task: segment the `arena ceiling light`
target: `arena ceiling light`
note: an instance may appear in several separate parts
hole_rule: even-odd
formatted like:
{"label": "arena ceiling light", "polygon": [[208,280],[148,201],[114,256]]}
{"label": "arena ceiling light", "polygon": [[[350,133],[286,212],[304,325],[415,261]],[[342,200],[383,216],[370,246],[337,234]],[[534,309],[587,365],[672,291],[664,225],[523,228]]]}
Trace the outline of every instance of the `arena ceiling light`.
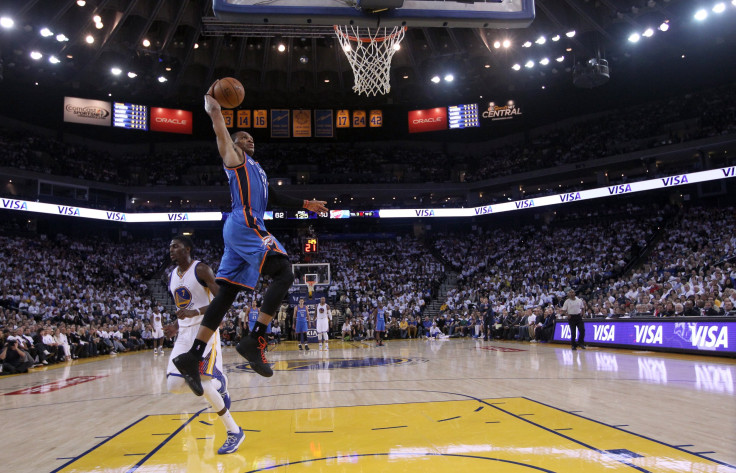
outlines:
{"label": "arena ceiling light", "polygon": [[540,64],[544,66],[548,65],[550,61],[549,59],[545,57],[539,61]]}
{"label": "arena ceiling light", "polygon": [[118,67],[112,67],[111,69],[111,73],[116,76],[121,74],[122,72],[122,70]]}
{"label": "arena ceiling light", "polygon": [[643,37],[652,37],[654,33],[654,30],[651,28],[647,28],[642,34]]}
{"label": "arena ceiling light", "polygon": [[12,18],[5,16],[1,17],[0,18],[0,26],[2,26],[2,28],[7,29],[13,28],[14,24],[14,20]]}
{"label": "arena ceiling light", "polygon": [[637,33],[633,33],[628,37],[628,41],[633,43],[637,43],[640,39],[640,35]]}
{"label": "arena ceiling light", "polygon": [[142,41],[142,43],[143,47],[147,47],[146,48],[150,47],[151,43],[150,42],[147,38]]}
{"label": "arena ceiling light", "polygon": [[277,48],[279,52],[284,52],[286,50],[286,46],[282,43],[280,44],[279,44]]}
{"label": "arena ceiling light", "polygon": [[86,5],[86,1],[84,0],[77,0],[76,4],[80,7],[84,7]]}
{"label": "arena ceiling light", "polygon": [[526,42],[522,44],[523,49],[524,48],[528,48],[532,46],[532,43],[530,41],[526,41]]}
{"label": "arena ceiling light", "polygon": [[699,9],[694,15],[694,19],[698,21],[704,21],[708,16],[708,11],[704,9]]}
{"label": "arena ceiling light", "polygon": [[497,49],[501,47],[501,42],[499,41],[495,41],[493,44],[494,48]]}
{"label": "arena ceiling light", "polygon": [[96,23],[100,23],[101,21],[101,16],[99,15],[94,15],[93,18],[93,22]]}
{"label": "arena ceiling light", "polygon": [[59,42],[68,42],[69,40],[70,39],[63,34],[57,34],[56,36],[56,40]]}
{"label": "arena ceiling light", "polygon": [[556,60],[558,62],[563,62],[565,58],[564,55],[563,56],[557,57]]}
{"label": "arena ceiling light", "polygon": [[436,84],[440,82],[440,77],[435,75],[431,78],[431,82],[435,83]]}
{"label": "arena ceiling light", "polygon": [[43,56],[40,52],[36,51],[32,51],[30,54],[30,57],[35,60],[38,60],[42,58]]}
{"label": "arena ceiling light", "polygon": [[505,48],[509,48],[511,45],[511,41],[507,39],[506,39],[502,42],[502,46]]}
{"label": "arena ceiling light", "polygon": [[517,63],[512,66],[512,68],[513,70],[518,71],[521,69],[521,65]]}
{"label": "arena ceiling light", "polygon": [[526,62],[525,65],[526,68],[533,68],[534,66],[534,61],[530,60]]}
{"label": "arena ceiling light", "polygon": [[660,25],[658,28],[660,31],[664,32],[668,31],[670,27],[668,21],[666,21],[661,24]]}
{"label": "arena ceiling light", "polygon": [[87,35],[85,39],[86,43],[91,44],[95,43],[94,42],[94,37],[91,35]]}
{"label": "arena ceiling light", "polygon": [[133,79],[137,77],[137,75],[136,73],[131,71],[132,72],[128,72],[127,75],[129,78]]}
{"label": "arena ceiling light", "polygon": [[53,64],[57,64],[61,62],[60,61],[57,57],[53,56],[50,56],[49,58],[49,62]]}
{"label": "arena ceiling light", "polygon": [[159,76],[158,79],[159,82],[161,83],[165,83],[167,80],[167,78],[163,76]]}
{"label": "arena ceiling light", "polygon": [[95,23],[96,30],[97,29],[102,29],[104,26],[102,22],[99,22]]}
{"label": "arena ceiling light", "polygon": [[546,43],[546,39],[544,36],[540,36],[536,41],[535,39],[535,43],[539,45],[542,45]]}
{"label": "arena ceiling light", "polygon": [[715,4],[712,9],[713,12],[718,14],[722,13],[726,10],[726,6],[725,3],[721,2]]}
{"label": "arena ceiling light", "polygon": [[53,32],[51,32],[49,28],[45,27],[40,30],[40,34],[42,37],[46,37],[53,36]]}
{"label": "arena ceiling light", "polygon": [[565,33],[566,37],[571,38],[573,38],[575,36],[576,32],[575,30],[572,30]]}
{"label": "arena ceiling light", "polygon": [[551,38],[551,39],[554,43],[555,42],[559,41],[561,37],[559,36],[561,35],[556,35]]}
{"label": "arena ceiling light", "polygon": [[454,75],[452,74],[447,74],[444,76],[444,80],[447,82],[451,82],[454,81]]}

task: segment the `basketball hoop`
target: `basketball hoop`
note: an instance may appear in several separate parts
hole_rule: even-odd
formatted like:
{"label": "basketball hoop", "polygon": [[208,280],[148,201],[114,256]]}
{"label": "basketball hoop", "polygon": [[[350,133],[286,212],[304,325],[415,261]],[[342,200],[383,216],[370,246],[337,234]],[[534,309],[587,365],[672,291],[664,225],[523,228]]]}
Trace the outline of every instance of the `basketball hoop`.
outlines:
{"label": "basketball hoop", "polygon": [[390,92],[390,70],[392,57],[398,49],[406,31],[406,27],[396,26],[392,28],[381,27],[373,28],[335,25],[334,29],[354,73],[355,83],[353,90],[359,94],[363,93],[368,97],[380,94],[384,95]]}
{"label": "basketball hoop", "polygon": [[310,281],[306,281],[306,284],[308,289],[308,293],[310,298],[312,297],[317,281],[316,280],[312,280]]}

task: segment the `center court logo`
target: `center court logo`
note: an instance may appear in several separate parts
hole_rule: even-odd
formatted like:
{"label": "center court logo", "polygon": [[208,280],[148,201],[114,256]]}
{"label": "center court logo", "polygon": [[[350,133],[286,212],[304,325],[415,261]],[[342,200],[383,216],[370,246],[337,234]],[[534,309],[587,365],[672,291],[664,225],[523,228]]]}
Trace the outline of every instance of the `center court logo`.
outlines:
{"label": "center court logo", "polygon": [[[274,371],[293,371],[328,370],[360,368],[395,365],[404,365],[424,363],[428,362],[428,359],[414,358],[390,357],[385,358],[379,357],[369,357],[365,358],[349,358],[313,359],[306,360],[298,359],[278,361],[270,364]],[[253,372],[249,367],[248,363],[227,365],[227,369],[234,369],[247,372]]]}

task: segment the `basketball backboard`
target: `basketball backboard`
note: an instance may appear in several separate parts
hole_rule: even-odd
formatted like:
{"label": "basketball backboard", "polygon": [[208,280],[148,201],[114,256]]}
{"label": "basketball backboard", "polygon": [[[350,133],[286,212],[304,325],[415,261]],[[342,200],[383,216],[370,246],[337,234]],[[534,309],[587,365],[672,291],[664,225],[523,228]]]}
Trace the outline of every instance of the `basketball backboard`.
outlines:
{"label": "basketball backboard", "polygon": [[318,287],[330,286],[331,280],[330,263],[313,263],[309,264],[303,263],[301,264],[292,264],[292,268],[295,278],[294,287],[305,289],[307,288],[307,281],[315,282]]}
{"label": "basketball backboard", "polygon": [[[391,27],[395,26],[424,27],[497,28],[525,28],[534,20],[534,0],[479,0],[471,1],[433,0],[376,1],[358,0],[213,0],[213,11],[220,20],[265,25],[346,25],[373,27]],[[394,5],[401,4],[401,8],[388,8],[375,12],[371,9],[378,5]],[[365,7],[370,4],[371,8],[361,8],[361,2]]]}

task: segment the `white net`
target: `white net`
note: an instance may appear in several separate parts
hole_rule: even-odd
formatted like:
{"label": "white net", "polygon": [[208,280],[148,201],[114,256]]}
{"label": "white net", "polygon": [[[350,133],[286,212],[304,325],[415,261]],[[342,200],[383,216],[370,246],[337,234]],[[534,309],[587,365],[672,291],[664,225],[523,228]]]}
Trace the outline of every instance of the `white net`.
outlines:
{"label": "white net", "polygon": [[390,92],[390,75],[391,61],[394,54],[399,48],[400,43],[404,36],[407,27],[379,28],[372,28],[334,25],[335,31],[354,73],[355,83],[353,89],[356,93],[371,96],[384,95]]}

